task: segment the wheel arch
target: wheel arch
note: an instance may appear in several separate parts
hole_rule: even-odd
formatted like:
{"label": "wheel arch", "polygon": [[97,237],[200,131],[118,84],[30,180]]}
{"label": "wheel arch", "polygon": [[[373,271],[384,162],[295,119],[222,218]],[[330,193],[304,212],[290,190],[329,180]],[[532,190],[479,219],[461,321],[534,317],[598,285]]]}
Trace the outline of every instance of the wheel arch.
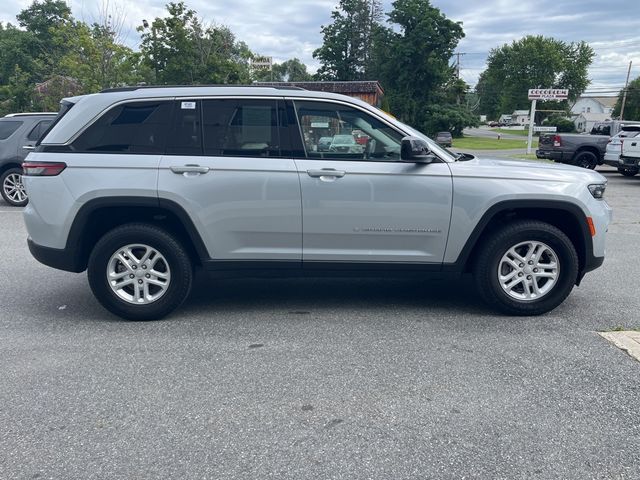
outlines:
{"label": "wheel arch", "polygon": [[0,175],[3,175],[6,171],[11,169],[14,168],[22,168],[22,162],[16,159],[15,160],[11,160],[0,166]]}
{"label": "wheel arch", "polygon": [[578,284],[588,266],[590,260],[593,256],[593,245],[586,215],[578,205],[562,201],[548,200],[513,200],[498,203],[487,210],[472,232],[452,268],[467,272],[471,272],[475,255],[483,244],[483,240],[498,228],[512,221],[524,219],[537,220],[548,223],[558,228],[566,234],[572,242],[578,254],[580,274]]}
{"label": "wheel arch", "polygon": [[183,208],[173,201],[149,197],[114,197],[102,199],[96,199],[89,201],[82,206],[76,215],[69,231],[65,250],[74,252],[74,266],[73,271],[80,272],[85,270],[92,248],[101,236],[113,228],[129,223],[147,223],[161,227],[181,240],[193,262],[199,265],[208,258],[208,253],[201,237],[195,226]]}
{"label": "wheel arch", "polygon": [[579,155],[585,152],[589,152],[594,154],[596,157],[597,164],[601,164],[603,155],[597,147],[592,145],[588,145],[586,146],[582,146],[577,149],[572,158],[572,162],[576,162],[575,161]]}

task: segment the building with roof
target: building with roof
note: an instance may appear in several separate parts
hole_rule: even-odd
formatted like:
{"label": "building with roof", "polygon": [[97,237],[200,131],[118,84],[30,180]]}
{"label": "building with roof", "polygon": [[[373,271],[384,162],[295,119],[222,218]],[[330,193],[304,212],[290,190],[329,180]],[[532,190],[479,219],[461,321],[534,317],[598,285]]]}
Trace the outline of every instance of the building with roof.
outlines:
{"label": "building with roof", "polygon": [[590,132],[594,125],[600,122],[611,121],[611,115],[607,113],[598,113],[584,112],[586,113],[581,113],[573,120],[575,125],[576,131],[580,133],[585,132]]}
{"label": "building with roof", "polygon": [[528,110],[515,110],[511,115],[511,121],[512,123],[516,123],[522,125],[528,125],[529,123],[529,117],[530,111]]}
{"label": "building with roof", "polygon": [[600,97],[592,96],[580,96],[570,110],[573,115],[579,115],[583,113],[590,114],[590,113],[611,115],[617,101],[617,97],[613,96]]}
{"label": "building with roof", "polygon": [[342,94],[357,98],[377,107],[381,107],[384,91],[378,81],[373,80],[371,81],[312,81],[290,82],[258,82],[257,85],[287,86],[291,86],[303,88],[307,90]]}

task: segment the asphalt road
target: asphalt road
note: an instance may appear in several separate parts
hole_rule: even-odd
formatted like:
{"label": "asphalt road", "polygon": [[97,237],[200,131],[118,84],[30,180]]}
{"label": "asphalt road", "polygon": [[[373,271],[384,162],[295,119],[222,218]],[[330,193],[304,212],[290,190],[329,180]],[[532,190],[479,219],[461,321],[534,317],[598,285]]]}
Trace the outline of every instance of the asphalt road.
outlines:
{"label": "asphalt road", "polygon": [[588,275],[562,306],[543,317],[517,318],[494,315],[481,304],[469,281],[440,283],[393,280],[236,280],[208,284],[202,281],[187,304],[173,317],[161,322],[129,323],[107,314],[92,297],[85,276],[56,271],[40,265],[29,256],[20,212],[0,204],[0,479],[141,479],[145,478],[216,479],[355,479],[490,478],[637,479],[640,471],[640,364],[594,333],[617,326],[640,327],[638,279],[640,228],[640,177],[628,179],[611,172],[607,196],[615,211],[604,268]]}

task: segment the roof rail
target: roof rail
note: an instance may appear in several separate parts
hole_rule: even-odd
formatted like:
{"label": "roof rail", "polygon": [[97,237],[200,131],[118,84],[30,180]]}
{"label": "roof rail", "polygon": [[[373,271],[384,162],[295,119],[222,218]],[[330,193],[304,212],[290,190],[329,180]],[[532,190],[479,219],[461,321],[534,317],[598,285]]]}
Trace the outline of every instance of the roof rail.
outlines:
{"label": "roof rail", "polygon": [[212,84],[210,85],[152,85],[134,86],[118,87],[101,90],[100,93],[125,92],[130,91],[134,91],[142,89],[154,89],[177,88],[194,88],[203,87],[208,88],[212,87],[219,88],[249,87],[254,88],[270,88],[280,90],[307,90],[301,87],[291,86],[276,86],[270,85],[248,84]]}
{"label": "roof rail", "polygon": [[33,116],[50,115],[57,115],[57,112],[24,112],[22,113],[13,113],[5,115],[5,118],[8,117]]}

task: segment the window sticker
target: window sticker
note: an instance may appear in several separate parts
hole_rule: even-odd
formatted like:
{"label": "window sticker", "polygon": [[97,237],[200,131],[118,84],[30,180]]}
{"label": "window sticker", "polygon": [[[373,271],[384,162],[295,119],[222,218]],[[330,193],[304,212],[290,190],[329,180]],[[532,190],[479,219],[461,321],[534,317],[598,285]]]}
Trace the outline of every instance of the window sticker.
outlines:
{"label": "window sticker", "polygon": [[182,102],[181,103],[181,109],[194,110],[196,109],[196,102],[194,101],[184,101]]}

